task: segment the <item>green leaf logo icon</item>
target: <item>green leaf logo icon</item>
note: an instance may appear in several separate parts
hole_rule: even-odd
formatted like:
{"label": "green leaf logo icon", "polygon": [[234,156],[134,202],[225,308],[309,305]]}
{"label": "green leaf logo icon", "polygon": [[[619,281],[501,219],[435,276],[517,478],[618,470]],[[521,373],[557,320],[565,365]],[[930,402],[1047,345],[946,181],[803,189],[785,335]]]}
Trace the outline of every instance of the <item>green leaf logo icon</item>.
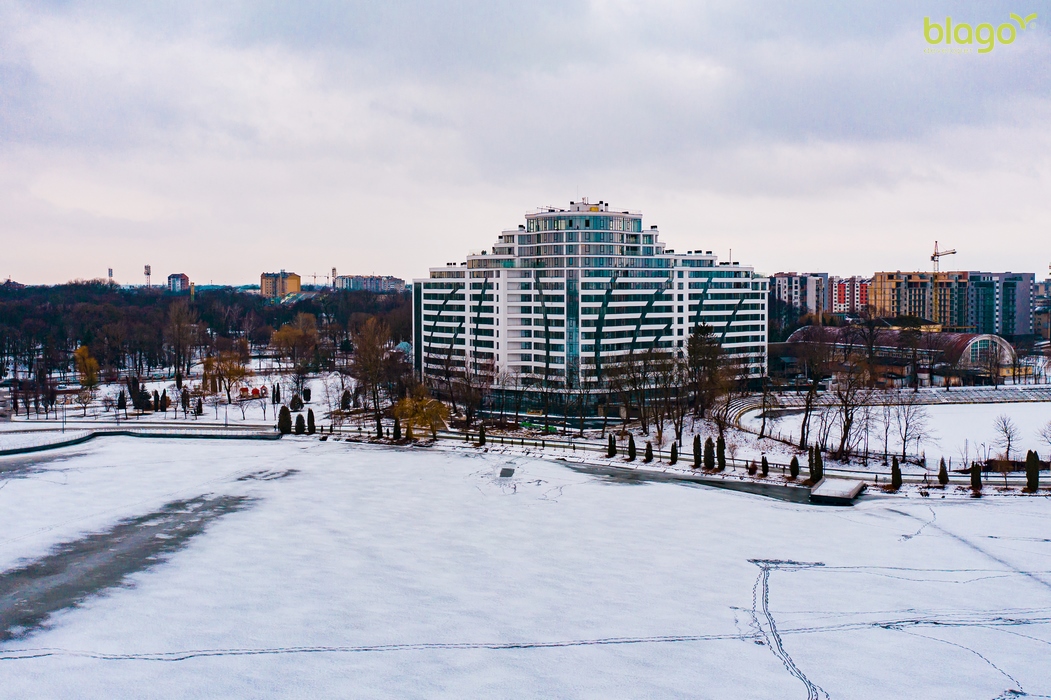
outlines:
{"label": "green leaf logo icon", "polygon": [[1009,15],[1011,19],[1015,20],[1019,25],[1022,30],[1026,29],[1028,23],[1036,19],[1038,14],[1034,13],[1029,15],[1024,18],[1014,13],[1010,13]]}

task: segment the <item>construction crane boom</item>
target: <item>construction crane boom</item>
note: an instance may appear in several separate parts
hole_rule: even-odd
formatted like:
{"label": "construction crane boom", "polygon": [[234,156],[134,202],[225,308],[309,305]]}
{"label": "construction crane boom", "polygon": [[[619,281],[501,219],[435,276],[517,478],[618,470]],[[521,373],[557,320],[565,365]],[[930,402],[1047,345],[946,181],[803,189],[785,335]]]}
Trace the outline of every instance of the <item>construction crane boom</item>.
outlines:
{"label": "construction crane boom", "polygon": [[946,256],[955,254],[958,252],[954,249],[939,251],[938,241],[935,241],[934,251],[930,258],[933,263],[933,271],[936,273],[940,271],[940,258]]}

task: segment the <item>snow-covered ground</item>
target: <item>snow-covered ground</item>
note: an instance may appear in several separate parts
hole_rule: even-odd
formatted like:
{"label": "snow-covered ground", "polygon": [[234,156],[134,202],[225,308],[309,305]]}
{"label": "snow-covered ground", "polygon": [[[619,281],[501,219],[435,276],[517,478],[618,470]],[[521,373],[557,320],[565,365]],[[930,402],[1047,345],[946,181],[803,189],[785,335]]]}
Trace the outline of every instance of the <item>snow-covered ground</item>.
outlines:
{"label": "snow-covered ground", "polygon": [[[0,572],[0,620],[13,603],[2,594],[18,584],[11,570],[41,573],[31,562],[69,563],[70,542],[89,551],[93,534],[121,530],[107,547],[132,545],[145,515],[179,511],[186,517],[138,543],[163,542],[205,521],[199,504],[241,498],[227,513],[215,508],[202,532],[129,574],[122,585],[95,591],[88,576],[79,606],[57,609],[46,623],[0,643],[0,686],[3,697],[500,697],[991,698],[1012,692],[1051,696],[1051,537],[1051,501],[1045,498],[988,499],[873,497],[850,509],[797,505],[736,493],[671,483],[619,483],[539,460],[420,448],[396,449],[290,438],[274,443],[111,438],[43,455],[0,458]],[[97,555],[77,560],[73,572],[97,565]]]}
{"label": "snow-covered ground", "polygon": [[[954,465],[965,463],[964,454],[971,460],[995,456],[1003,451],[997,446],[998,434],[994,426],[997,416],[1005,415],[1011,418],[1018,430],[1018,439],[1012,447],[1012,457],[1017,459],[1023,458],[1027,449],[1034,449],[1046,460],[1050,446],[1038,436],[1038,432],[1051,421],[1051,403],[1027,402],[1019,403],[933,405],[922,407],[927,415],[928,438],[924,440],[920,449],[910,443],[909,454],[926,452],[929,465],[936,465],[939,457],[952,458]],[[870,452],[882,452],[883,446],[882,407],[874,407],[872,411],[872,421],[869,440]],[[772,426],[772,431],[798,439],[802,417],[801,411],[784,416]],[[890,452],[900,452],[901,442],[893,418],[889,439]],[[759,426],[759,413],[754,411],[744,416],[741,423],[756,430]],[[831,436],[838,441],[838,426],[831,429]],[[817,418],[812,420],[812,430],[816,430]]]}

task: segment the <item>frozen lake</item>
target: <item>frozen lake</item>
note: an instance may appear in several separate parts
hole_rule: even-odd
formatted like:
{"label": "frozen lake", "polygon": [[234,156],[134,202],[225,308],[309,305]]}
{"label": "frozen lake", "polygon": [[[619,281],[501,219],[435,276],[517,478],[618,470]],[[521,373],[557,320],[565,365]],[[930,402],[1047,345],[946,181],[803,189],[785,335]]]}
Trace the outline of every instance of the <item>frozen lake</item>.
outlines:
{"label": "frozen lake", "polygon": [[728,491],[671,483],[623,483],[536,460],[418,449],[398,450],[292,438],[275,443],[112,438],[57,452],[0,459],[0,682],[4,697],[382,697],[997,698],[1009,692],[1051,696],[1051,501],[1044,497],[938,498],[871,497],[848,509],[791,504]]}

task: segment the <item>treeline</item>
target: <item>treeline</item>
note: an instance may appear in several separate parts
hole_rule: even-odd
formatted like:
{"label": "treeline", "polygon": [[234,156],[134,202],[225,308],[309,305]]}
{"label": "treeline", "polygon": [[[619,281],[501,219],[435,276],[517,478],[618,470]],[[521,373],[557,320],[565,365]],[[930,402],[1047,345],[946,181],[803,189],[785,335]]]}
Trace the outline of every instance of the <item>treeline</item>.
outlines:
{"label": "treeline", "polygon": [[8,377],[43,384],[64,378],[77,370],[74,354],[79,347],[87,347],[104,380],[114,380],[122,375],[141,376],[162,369],[178,375],[203,358],[234,349],[253,351],[270,346],[276,334],[280,340],[282,330],[298,325],[309,329],[309,365],[318,370],[335,361],[336,353],[351,351],[351,334],[369,318],[378,318],[389,328],[394,343],[411,338],[411,298],[409,294],[376,295],[368,292],[330,291],[289,304],[276,304],[257,295],[226,289],[200,291],[191,303],[187,295],[172,295],[159,290],[128,290],[102,282],[76,282],[59,286],[17,288],[0,285],[0,380]]}

